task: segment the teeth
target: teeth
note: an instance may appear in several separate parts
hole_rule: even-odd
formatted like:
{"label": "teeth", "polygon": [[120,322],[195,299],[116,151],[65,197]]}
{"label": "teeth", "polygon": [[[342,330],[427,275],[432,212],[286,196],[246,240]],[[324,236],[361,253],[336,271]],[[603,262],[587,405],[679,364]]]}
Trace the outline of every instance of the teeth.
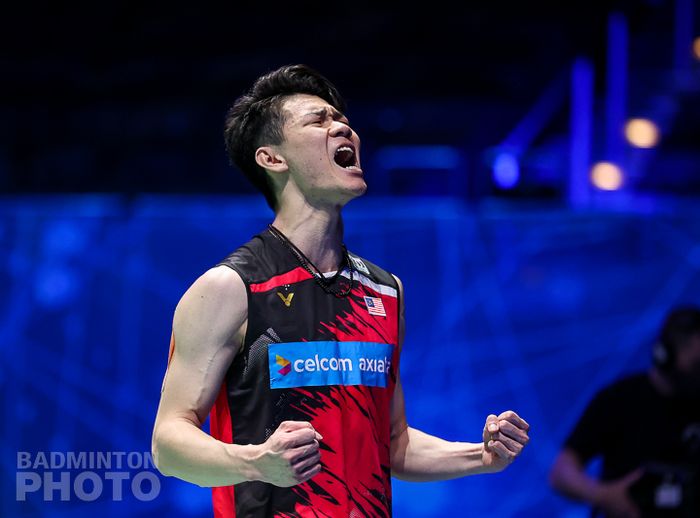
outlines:
{"label": "teeth", "polygon": [[337,164],[346,169],[360,170],[358,166],[357,168],[356,161],[355,151],[350,145],[344,145],[335,150],[335,160]]}

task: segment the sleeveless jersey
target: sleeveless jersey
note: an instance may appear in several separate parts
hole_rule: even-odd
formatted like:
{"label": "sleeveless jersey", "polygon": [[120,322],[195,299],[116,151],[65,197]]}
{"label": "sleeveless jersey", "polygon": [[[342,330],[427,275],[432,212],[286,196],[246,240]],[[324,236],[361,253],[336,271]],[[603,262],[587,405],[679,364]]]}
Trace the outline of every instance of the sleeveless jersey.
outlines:
{"label": "sleeveless jersey", "polygon": [[[225,442],[240,444],[262,444],[285,420],[308,421],[323,437],[320,443],[322,471],[306,482],[287,488],[256,481],[212,489],[215,518],[246,517],[391,517],[390,409],[398,368],[398,286],[392,274],[351,253],[353,284],[349,297],[339,297],[326,293],[297,261],[288,248],[266,230],[219,263],[236,270],[246,285],[248,301],[248,323],[243,345],[232,362],[210,415],[211,435]],[[340,288],[348,286],[350,273],[346,267],[335,281]]]}

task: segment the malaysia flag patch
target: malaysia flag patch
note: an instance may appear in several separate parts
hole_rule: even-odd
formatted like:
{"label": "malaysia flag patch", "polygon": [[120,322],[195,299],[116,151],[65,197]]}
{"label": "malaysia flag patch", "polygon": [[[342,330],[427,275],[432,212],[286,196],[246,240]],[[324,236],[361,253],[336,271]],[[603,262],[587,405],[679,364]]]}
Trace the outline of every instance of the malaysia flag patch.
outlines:
{"label": "malaysia flag patch", "polygon": [[385,309],[381,298],[375,297],[364,296],[364,300],[366,304],[369,314],[374,315],[386,317]]}

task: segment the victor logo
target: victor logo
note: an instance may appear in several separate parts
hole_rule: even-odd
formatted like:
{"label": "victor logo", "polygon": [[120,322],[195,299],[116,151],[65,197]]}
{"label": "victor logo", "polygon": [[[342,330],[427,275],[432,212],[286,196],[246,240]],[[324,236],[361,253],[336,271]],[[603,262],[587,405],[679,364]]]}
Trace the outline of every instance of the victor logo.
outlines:
{"label": "victor logo", "polygon": [[281,293],[282,292],[277,292],[277,294],[284,303],[286,307],[290,307],[292,299],[294,295],[294,292],[290,293],[286,296]]}

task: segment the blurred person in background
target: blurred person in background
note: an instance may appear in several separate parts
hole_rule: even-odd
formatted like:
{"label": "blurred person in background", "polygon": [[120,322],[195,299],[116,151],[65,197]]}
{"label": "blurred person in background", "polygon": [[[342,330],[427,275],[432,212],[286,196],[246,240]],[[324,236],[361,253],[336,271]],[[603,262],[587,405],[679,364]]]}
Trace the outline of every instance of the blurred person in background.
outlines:
{"label": "blurred person in background", "polygon": [[[696,307],[678,307],[668,314],[653,348],[653,364],[648,372],[635,374],[613,383],[596,394],[567,439],[550,472],[550,482],[554,489],[565,496],[591,504],[592,516],[623,517],[700,517],[700,309]],[[599,479],[592,478],[586,471],[587,464],[596,456],[602,457],[602,472]]]}
{"label": "blurred person in background", "polygon": [[[301,64],[281,68],[258,79],[250,91],[237,100],[228,114],[225,129],[226,146],[232,160],[264,195],[276,215],[272,224],[195,281],[179,302],[174,317],[170,355],[153,434],[153,455],[160,472],[213,489],[215,516],[280,516],[383,517],[391,515],[391,476],[414,481],[438,480],[504,470],[521,452],[528,441],[529,425],[513,411],[488,415],[478,443],[448,442],[407,426],[399,368],[404,329],[402,285],[398,278],[367,260],[349,252],[343,242],[342,206],[365,192],[366,185],[360,159],[360,141],[345,115],[345,104],[335,87],[317,72]],[[200,429],[210,413],[211,436]]]}

